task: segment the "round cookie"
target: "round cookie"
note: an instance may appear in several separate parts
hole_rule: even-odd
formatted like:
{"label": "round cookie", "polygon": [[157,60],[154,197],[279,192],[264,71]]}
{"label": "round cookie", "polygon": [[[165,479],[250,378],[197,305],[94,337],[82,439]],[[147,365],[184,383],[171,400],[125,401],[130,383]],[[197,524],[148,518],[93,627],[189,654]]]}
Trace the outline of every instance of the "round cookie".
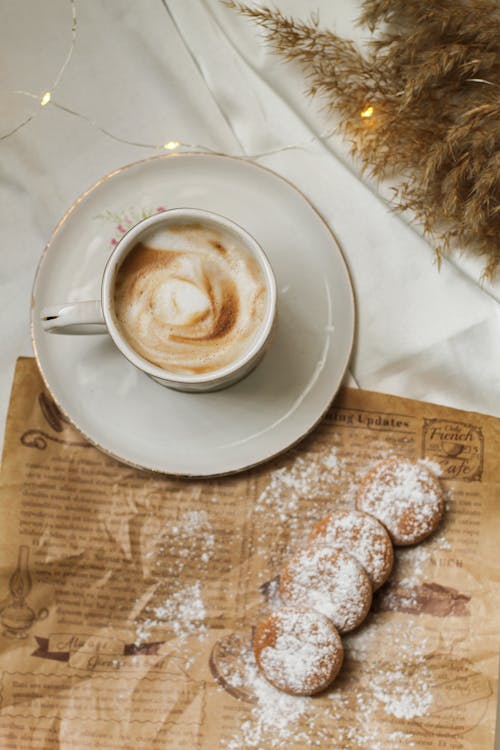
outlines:
{"label": "round cookie", "polygon": [[441,520],[444,510],[443,490],[437,477],[421,462],[414,462],[407,459],[394,459],[379,462],[366,475],[359,489],[356,504],[359,509],[374,516],[386,527],[394,544],[401,547],[418,543],[435,531]]}
{"label": "round cookie", "polygon": [[331,621],[319,612],[297,608],[286,608],[278,610],[257,626],[253,643],[255,657],[259,669],[267,681],[275,687],[292,695],[311,695],[325,689],[336,677],[341,667],[343,659],[343,647],[339,634]]}
{"label": "round cookie", "polygon": [[328,617],[341,633],[353,630],[364,620],[370,608],[372,599],[372,586],[366,571],[355,558],[341,549],[332,549],[322,546],[306,548],[292,558],[280,576],[280,592],[282,600],[287,603],[294,603],[310,607]]}
{"label": "round cookie", "polygon": [[360,511],[352,510],[342,510],[331,514],[320,521],[314,528],[309,539],[309,544],[316,545],[320,544],[333,548],[341,548],[353,556],[361,564],[368,574],[374,590],[380,588],[390,575],[393,566],[394,558],[393,546],[386,529],[372,516]]}

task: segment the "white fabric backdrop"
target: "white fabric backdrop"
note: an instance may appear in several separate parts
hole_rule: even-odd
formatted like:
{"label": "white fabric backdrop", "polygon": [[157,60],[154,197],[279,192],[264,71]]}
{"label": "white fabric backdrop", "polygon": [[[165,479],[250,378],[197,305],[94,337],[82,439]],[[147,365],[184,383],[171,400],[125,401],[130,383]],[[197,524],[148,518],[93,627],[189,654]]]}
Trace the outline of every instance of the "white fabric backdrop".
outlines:
{"label": "white fabric backdrop", "polygon": [[[281,62],[264,45],[259,30],[215,0],[73,0],[8,0],[3,4],[0,31],[0,196],[2,237],[0,284],[2,307],[0,346],[0,437],[2,441],[15,357],[30,354],[29,317],[31,285],[40,254],[55,225],[75,198],[103,175],[124,164],[155,154],[170,140],[242,155],[273,152],[256,158],[297,184],[326,218],[340,242],[351,271],[357,299],[358,332],[350,370],[361,387],[500,415],[500,282],[479,284],[481,265],[466,255],[445,262],[438,273],[431,250],[415,228],[388,210],[386,186],[376,187],[350,161],[346,144],[337,136],[325,142],[312,139],[329,131],[329,124],[319,102],[310,101],[303,93],[307,85],[298,70]],[[277,7],[302,19],[319,10],[321,23],[364,44],[369,35],[354,24],[360,5],[354,0],[276,0]],[[50,90],[51,101],[42,107],[41,97]]]}
{"label": "white fabric backdrop", "polygon": [[[429,246],[410,223],[390,212],[384,197],[388,191],[361,177],[358,167],[349,160],[346,144],[337,135],[324,142],[313,138],[330,129],[320,103],[309,100],[304,93],[306,85],[300,72],[277,58],[266,48],[256,27],[215,0],[181,0],[84,2],[19,0],[4,5],[1,30],[0,133],[1,175],[0,182],[3,238],[0,289],[2,299],[0,397],[0,436],[3,431],[15,357],[30,353],[29,310],[31,284],[41,251],[59,218],[78,195],[102,175],[123,164],[152,155],[168,141],[179,141],[236,154],[251,155],[297,184],[329,222],[342,247],[352,274],[358,306],[358,332],[350,371],[362,387],[500,415],[500,282],[480,285],[480,264],[465,255],[445,262],[439,273]],[[364,44],[369,35],[353,23],[360,9],[356,0],[280,0],[275,4],[287,13],[306,18],[319,8],[321,23]],[[39,102],[45,91],[51,91],[51,101],[44,107]]]}

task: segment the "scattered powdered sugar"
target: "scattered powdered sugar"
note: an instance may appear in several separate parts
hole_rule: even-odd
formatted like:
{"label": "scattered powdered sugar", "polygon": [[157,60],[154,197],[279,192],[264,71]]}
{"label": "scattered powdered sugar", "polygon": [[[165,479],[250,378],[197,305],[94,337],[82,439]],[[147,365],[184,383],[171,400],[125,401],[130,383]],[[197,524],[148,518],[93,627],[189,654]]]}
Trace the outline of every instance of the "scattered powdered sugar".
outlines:
{"label": "scattered powdered sugar", "polygon": [[201,530],[205,532],[210,525],[209,521],[208,514],[205,510],[191,510],[184,513],[184,515],[176,525],[172,526],[172,532],[176,534],[190,535]]}
{"label": "scattered powdered sugar", "polygon": [[[432,656],[440,647],[438,631],[429,631],[419,617],[405,616],[405,623],[388,619],[385,613],[372,616],[370,624],[343,637],[347,666],[329,690],[316,697],[291,696],[272,687],[259,672],[251,648],[247,651],[236,681],[255,697],[256,703],[241,725],[239,733],[225,743],[225,750],[284,748],[288,746],[338,748],[345,750],[386,750],[393,747],[414,747],[416,738],[409,722],[417,718],[425,719],[433,704]],[[295,459],[291,465],[272,472],[267,485],[257,498],[255,513],[265,519],[268,527],[279,521],[307,540],[307,524],[311,519],[315,524],[324,514],[324,500],[336,500],[342,487],[341,508],[352,506],[357,489],[357,479],[333,449]],[[392,515],[404,496],[416,499],[415,522],[426,522],[442,499],[438,492],[429,492],[419,484],[419,477],[432,475],[430,487],[441,472],[438,464],[427,460],[418,461],[416,471],[405,468],[414,464],[387,453],[400,464],[396,485],[385,497]],[[451,548],[443,534],[435,535],[423,545],[397,550],[397,567],[394,578],[403,586],[420,583],[428,572],[427,567],[434,551]],[[277,638],[277,646],[266,656],[268,668],[277,668],[284,662],[298,683],[304,678],[305,668],[301,663],[313,658],[307,649],[285,638]],[[296,571],[301,589],[318,589],[317,580],[312,587],[310,572],[301,564]],[[325,601],[330,597],[329,588],[320,586],[315,602],[309,601],[310,606],[321,612]],[[278,582],[274,578],[266,587],[266,601],[273,607],[277,604]],[[382,547],[376,543],[370,547],[376,552],[373,570],[380,571],[383,565]],[[365,563],[368,568],[368,536],[362,536],[358,560],[366,553]],[[347,576],[339,582],[339,592],[345,582],[346,591],[352,592],[353,584]],[[348,537],[352,521],[347,520],[344,530]],[[345,550],[354,555],[353,545],[346,542]],[[296,654],[293,666],[290,653]]]}
{"label": "scattered powdered sugar", "polygon": [[451,545],[443,534],[433,536],[431,539],[413,547],[399,548],[396,552],[396,563],[393,577],[401,586],[406,587],[416,586],[421,583],[428,571],[428,567],[433,558],[434,553],[439,550],[445,551],[451,549]]}
{"label": "scattered powdered sugar", "polygon": [[365,571],[355,558],[340,549],[332,550],[321,546],[306,549],[298,553],[289,563],[281,577],[281,593],[284,600],[307,604],[330,619],[340,631],[350,630],[358,625],[365,617],[371,602],[371,584]]}
{"label": "scattered powdered sugar", "polygon": [[227,750],[242,750],[242,747],[249,748],[261,748],[264,741],[268,747],[281,747],[290,740],[297,739],[301,736],[307,741],[307,733],[298,733],[298,725],[300,720],[311,706],[311,702],[309,698],[290,695],[274,688],[262,677],[257,667],[252,650],[247,650],[242,659],[241,670],[238,677],[238,684],[249,686],[257,702],[248,719],[243,721],[241,728],[241,736],[234,737],[226,741],[223,747]]}
{"label": "scattered powdered sugar", "polygon": [[340,638],[329,620],[314,610],[301,610],[285,608],[275,613],[257,630],[256,643],[261,641],[265,644],[258,657],[259,665],[267,678],[276,686],[297,694],[314,692],[327,685],[336,673],[340,665],[343,651]]}
{"label": "scattered powdered sugar", "polygon": [[296,511],[300,500],[305,498],[309,500],[322,499],[342,477],[345,471],[345,464],[338,456],[336,448],[332,448],[307,457],[297,456],[292,465],[283,467],[271,472],[269,482],[256,501],[256,512],[263,512],[270,513],[282,521],[289,521]]}
{"label": "scattered powdered sugar", "polygon": [[[154,547],[145,556],[150,562],[150,572],[155,576],[156,586],[149,604],[144,607],[140,621],[136,625],[136,645],[142,645],[152,638],[157,638],[156,630],[164,631],[182,640],[193,634],[206,635],[207,629],[205,624],[206,612],[201,593],[201,582],[196,580],[180,588],[180,586],[194,574],[198,576],[201,568],[206,567],[215,552],[215,538],[209,516],[205,509],[184,511],[177,520],[163,527]],[[164,593],[164,588],[168,588],[168,595]]]}
{"label": "scattered powdered sugar", "polygon": [[182,573],[189,562],[194,556],[202,564],[208,563],[213,556],[215,545],[215,537],[208,513],[204,510],[190,510],[183,513],[179,519],[163,528],[156,541],[156,545],[147,552],[145,556],[150,562],[156,574],[161,574],[160,570],[164,565],[164,560],[168,558],[171,571],[173,567],[176,576]]}
{"label": "scattered powdered sugar", "polygon": [[372,686],[374,697],[383,704],[387,714],[399,719],[411,719],[425,715],[432,704],[433,700],[428,680],[430,676],[419,670],[418,679],[414,679],[409,671],[401,671],[387,672],[375,676],[372,682]]}
{"label": "scattered powdered sugar", "polygon": [[[375,705],[380,704],[387,715],[397,719],[408,720],[426,715],[433,702],[432,688],[434,680],[429,664],[429,658],[437,646],[437,640],[431,640],[428,632],[417,619],[408,617],[404,629],[399,622],[372,623],[370,628],[360,629],[357,633],[349,635],[345,642],[346,649],[359,660],[368,662],[370,693],[370,704]],[[380,655],[380,661],[372,662],[375,654]]]}
{"label": "scattered powdered sugar", "polygon": [[192,510],[186,512],[180,520],[169,528],[170,535],[174,537],[178,555],[181,559],[191,557],[194,544],[198,547],[197,554],[202,563],[207,563],[213,555],[215,544],[215,539],[209,519],[208,513],[204,510]]}
{"label": "scattered powdered sugar", "polygon": [[172,631],[175,636],[181,639],[193,634],[203,635],[208,631],[204,623],[206,612],[201,593],[200,583],[196,582],[174,593],[163,601],[161,605],[148,609],[152,616],[145,619],[138,624],[136,634],[136,645],[140,645],[146,642],[154,629],[162,628]]}
{"label": "scattered powdered sugar", "polygon": [[[361,661],[358,678],[350,682],[335,682],[331,689],[316,698],[289,695],[272,687],[259,672],[251,649],[244,650],[235,678],[226,673],[225,677],[234,685],[245,686],[257,703],[242,722],[238,732],[222,744],[224,750],[287,748],[291,745],[306,748],[338,748],[344,750],[390,750],[397,747],[415,747],[414,736],[407,721],[427,714],[432,704],[432,677],[427,664],[430,649],[436,644],[428,644],[424,631],[415,620],[409,618],[408,629],[402,629],[399,623],[385,623],[362,629],[344,638],[347,661]],[[387,721],[394,723],[394,729],[388,732]],[[373,661],[373,655],[381,655],[380,661]]]}
{"label": "scattered powdered sugar", "polygon": [[[375,741],[377,729],[377,715],[382,711],[386,716],[403,722],[402,727],[406,728],[404,722],[419,717],[425,717],[433,703],[433,686],[434,680],[429,664],[429,658],[438,646],[439,634],[434,634],[431,639],[425,627],[417,618],[408,617],[404,628],[400,622],[374,621],[366,628],[362,628],[344,638],[344,645],[348,656],[363,665],[365,690],[355,692],[357,708],[362,711],[365,722],[364,730],[358,729],[359,746],[366,747],[360,739],[366,731],[365,740],[371,736]],[[408,733],[399,729],[392,733],[394,740],[404,740],[404,747],[412,747]],[[367,745],[371,750],[380,746],[367,741]],[[384,749],[391,745],[381,744]],[[370,731],[370,724],[375,728]]]}
{"label": "scattered powdered sugar", "polygon": [[426,566],[431,558],[431,548],[421,545],[414,547],[410,547],[406,549],[398,549],[396,555],[396,568],[397,580],[400,585],[405,587],[414,586],[420,583],[425,573]]}

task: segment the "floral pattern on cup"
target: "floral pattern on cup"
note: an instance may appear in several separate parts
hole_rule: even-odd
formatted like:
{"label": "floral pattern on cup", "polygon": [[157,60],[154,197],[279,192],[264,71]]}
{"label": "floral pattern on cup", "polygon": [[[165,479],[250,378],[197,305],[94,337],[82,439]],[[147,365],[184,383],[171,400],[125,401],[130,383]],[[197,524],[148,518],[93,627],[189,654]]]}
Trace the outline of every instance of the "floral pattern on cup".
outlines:
{"label": "floral pattern on cup", "polygon": [[114,248],[127,231],[144,219],[159,213],[165,212],[167,208],[163,206],[159,206],[153,209],[139,209],[131,208],[121,213],[106,211],[96,217],[111,222],[115,225],[113,235],[110,240],[110,247]]}

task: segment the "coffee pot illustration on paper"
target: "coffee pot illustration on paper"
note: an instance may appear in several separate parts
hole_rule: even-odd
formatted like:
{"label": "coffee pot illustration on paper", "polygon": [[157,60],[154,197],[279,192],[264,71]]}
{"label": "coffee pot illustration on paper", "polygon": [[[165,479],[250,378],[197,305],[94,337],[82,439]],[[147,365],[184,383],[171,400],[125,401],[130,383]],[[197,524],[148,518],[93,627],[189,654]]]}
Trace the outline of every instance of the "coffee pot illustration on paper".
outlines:
{"label": "coffee pot illustration on paper", "polygon": [[29,546],[21,545],[18,551],[18,558],[17,567],[10,577],[9,584],[10,597],[0,611],[0,621],[3,627],[3,635],[13,638],[22,639],[27,637],[29,630],[35,621],[42,620],[48,616],[48,610],[43,608],[37,613],[25,602],[32,589],[32,581],[29,569]]}

